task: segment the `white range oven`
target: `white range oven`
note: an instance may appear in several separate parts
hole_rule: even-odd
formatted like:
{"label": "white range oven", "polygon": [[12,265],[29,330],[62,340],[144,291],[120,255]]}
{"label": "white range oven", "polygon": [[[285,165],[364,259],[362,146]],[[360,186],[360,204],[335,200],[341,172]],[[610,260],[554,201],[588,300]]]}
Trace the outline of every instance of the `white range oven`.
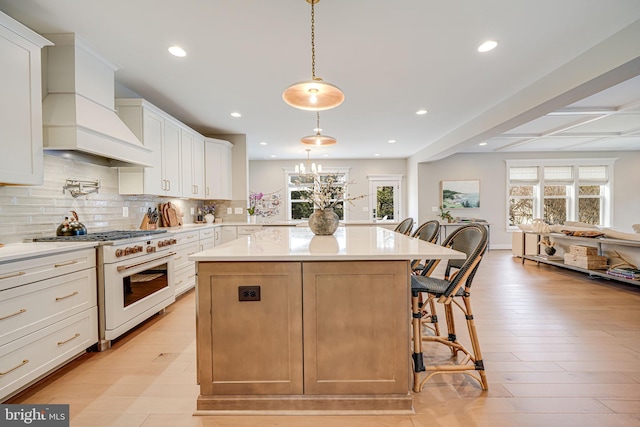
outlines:
{"label": "white range oven", "polygon": [[166,235],[166,230],[145,231],[139,230],[130,231],[113,231],[75,236],[65,236],[34,239],[38,241],[100,241],[97,249],[99,328],[99,350],[103,351],[109,348],[113,340],[148,318],[161,311],[175,301],[174,276],[174,252],[171,248],[178,242],[170,235]]}

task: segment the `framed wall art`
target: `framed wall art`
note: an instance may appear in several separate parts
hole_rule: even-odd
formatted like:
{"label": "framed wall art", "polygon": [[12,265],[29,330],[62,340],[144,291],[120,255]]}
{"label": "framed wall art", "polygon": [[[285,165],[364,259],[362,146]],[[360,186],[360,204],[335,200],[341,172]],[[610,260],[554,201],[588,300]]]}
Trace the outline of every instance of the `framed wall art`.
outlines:
{"label": "framed wall art", "polygon": [[441,195],[442,207],[452,209],[477,208],[480,208],[480,180],[462,180],[444,181],[441,181]]}

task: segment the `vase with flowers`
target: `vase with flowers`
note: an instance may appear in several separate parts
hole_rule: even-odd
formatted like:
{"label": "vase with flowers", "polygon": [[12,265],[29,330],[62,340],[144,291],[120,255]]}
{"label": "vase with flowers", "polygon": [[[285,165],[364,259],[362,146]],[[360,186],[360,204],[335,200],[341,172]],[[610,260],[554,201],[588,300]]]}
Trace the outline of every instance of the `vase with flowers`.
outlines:
{"label": "vase with flowers", "polygon": [[364,195],[353,197],[349,196],[346,192],[347,184],[334,175],[313,175],[313,186],[306,190],[301,190],[300,195],[301,199],[312,203],[315,210],[309,217],[309,226],[312,232],[316,235],[332,235],[336,231],[339,224],[339,216],[334,212],[334,208],[343,206],[345,201],[351,203],[355,200],[365,197]]}
{"label": "vase with flowers", "polygon": [[213,205],[204,205],[200,210],[206,223],[210,224],[214,222],[215,218],[215,206]]}
{"label": "vase with flowers", "polygon": [[249,196],[249,205],[247,209],[247,212],[249,216],[248,219],[250,223],[256,223],[256,209],[258,201],[262,200],[264,194],[261,192],[255,193],[257,192],[251,192]]}
{"label": "vase with flowers", "polygon": [[450,223],[453,222],[453,218],[449,210],[445,210],[445,206],[443,205],[442,205],[439,207],[440,211],[438,215],[442,220],[446,220]]}

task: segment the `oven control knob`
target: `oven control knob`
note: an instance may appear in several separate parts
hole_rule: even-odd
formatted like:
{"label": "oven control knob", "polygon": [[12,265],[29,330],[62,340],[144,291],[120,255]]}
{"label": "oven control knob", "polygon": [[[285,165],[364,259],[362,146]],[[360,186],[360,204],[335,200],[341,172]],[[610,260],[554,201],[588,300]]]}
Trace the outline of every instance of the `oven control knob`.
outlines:
{"label": "oven control knob", "polygon": [[148,246],[147,249],[147,253],[151,253],[156,252],[156,247],[152,246]]}
{"label": "oven control knob", "polygon": [[175,239],[171,239],[169,242],[170,245],[175,244],[177,244],[177,240]]}
{"label": "oven control knob", "polygon": [[124,255],[124,251],[121,249],[117,249],[115,252],[115,256],[118,257],[122,257]]}
{"label": "oven control knob", "polygon": [[124,254],[127,255],[129,255],[133,253],[133,249],[129,247],[126,247],[124,250]]}
{"label": "oven control knob", "polygon": [[158,247],[164,247],[165,245],[165,241],[158,241],[158,244],[157,242]]}
{"label": "oven control knob", "polygon": [[140,253],[143,252],[143,247],[139,245],[135,247],[136,253]]}

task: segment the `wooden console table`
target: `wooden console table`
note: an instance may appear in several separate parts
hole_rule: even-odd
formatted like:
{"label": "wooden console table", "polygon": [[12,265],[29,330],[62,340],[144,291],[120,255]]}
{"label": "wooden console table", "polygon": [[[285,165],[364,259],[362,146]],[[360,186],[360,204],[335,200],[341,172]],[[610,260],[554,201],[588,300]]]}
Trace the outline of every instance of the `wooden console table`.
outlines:
{"label": "wooden console table", "polygon": [[[640,260],[640,242],[628,240],[605,238],[594,238],[570,236],[560,233],[554,233],[542,234],[529,231],[522,231],[523,235],[522,244],[522,263],[524,264],[525,260],[529,260],[564,268],[585,273],[592,277],[598,277],[640,286],[640,281],[625,278],[608,274],[604,271],[600,270],[591,270],[575,266],[565,264],[563,259],[550,259],[540,254],[540,248],[539,243],[542,237],[546,237],[557,242],[567,241],[571,244],[583,245],[596,247],[599,255],[606,255],[606,249],[616,250],[616,247],[637,249],[637,259]],[[526,254],[526,235],[535,235],[537,249],[535,254]]]}

